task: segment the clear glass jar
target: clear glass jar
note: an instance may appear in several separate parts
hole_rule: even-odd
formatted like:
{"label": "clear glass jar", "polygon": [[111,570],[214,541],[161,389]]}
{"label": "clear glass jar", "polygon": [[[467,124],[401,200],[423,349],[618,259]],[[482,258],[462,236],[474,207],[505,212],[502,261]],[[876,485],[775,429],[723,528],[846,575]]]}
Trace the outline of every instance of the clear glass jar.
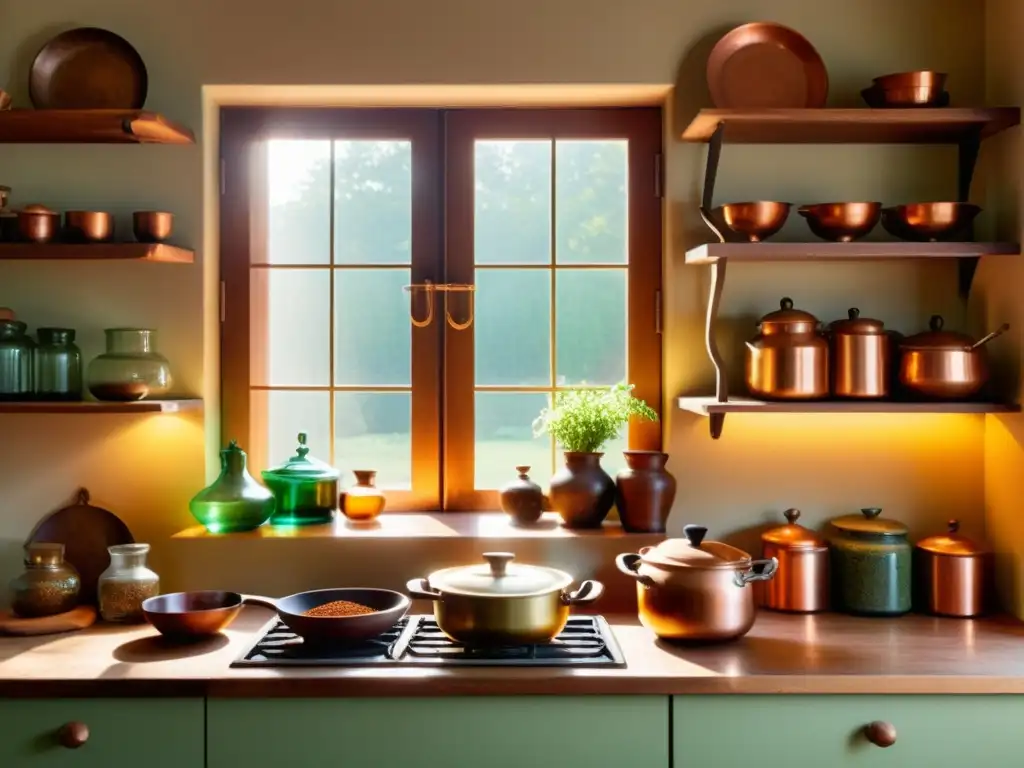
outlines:
{"label": "clear glass jar", "polygon": [[33,392],[34,355],[36,344],[26,333],[27,327],[25,323],[17,320],[0,320],[0,400],[14,401],[31,399]]}
{"label": "clear glass jar", "polygon": [[80,349],[74,344],[75,334],[74,329],[58,328],[38,328],[37,333],[39,344],[35,352],[35,369],[34,386],[37,399],[47,401],[76,401],[82,398],[82,362]]}
{"label": "clear glass jar", "polygon": [[104,621],[123,623],[140,623],[145,621],[141,608],[142,601],[159,594],[159,576],[147,566],[146,561],[151,545],[143,543],[108,546],[111,561],[109,566],[98,578],[98,589],[100,614]]}
{"label": "clear glass jar", "polygon": [[15,614],[21,617],[30,618],[49,616],[69,611],[76,606],[81,586],[81,580],[75,568],[64,560],[65,545],[56,543],[32,543],[25,546],[24,562],[26,570],[11,582],[11,606]]}
{"label": "clear glass jar", "polygon": [[89,390],[96,399],[103,401],[131,401],[158,398],[169,391],[172,381],[170,367],[167,360],[155,351],[155,330],[117,328],[105,330],[106,340],[106,352],[97,357],[89,364],[87,372],[87,383]]}

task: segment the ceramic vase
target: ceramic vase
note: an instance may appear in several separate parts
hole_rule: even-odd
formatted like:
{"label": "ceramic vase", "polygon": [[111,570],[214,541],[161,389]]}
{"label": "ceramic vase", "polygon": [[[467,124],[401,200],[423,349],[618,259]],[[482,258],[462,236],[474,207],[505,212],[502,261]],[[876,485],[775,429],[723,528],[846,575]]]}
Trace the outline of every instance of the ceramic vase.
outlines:
{"label": "ceramic vase", "polygon": [[664,533],[676,492],[676,479],[664,468],[669,455],[656,451],[638,451],[628,450],[623,452],[627,465],[616,477],[616,504],[622,526],[627,532],[640,533]]}
{"label": "ceramic vase", "polygon": [[530,466],[516,466],[517,477],[502,488],[499,495],[500,506],[503,511],[511,516],[513,522],[517,524],[526,525],[536,522],[541,516],[543,507],[543,492],[539,485],[532,481],[528,474]]}
{"label": "ceramic vase", "polygon": [[615,485],[612,479],[601,466],[600,460],[604,453],[583,453],[566,451],[564,455],[565,465],[551,478],[549,498],[552,507],[562,518],[564,526],[570,528],[598,528],[610,512],[615,500]]}
{"label": "ceramic vase", "polygon": [[253,530],[268,520],[275,510],[275,499],[272,493],[257,482],[247,470],[247,457],[234,440],[221,453],[221,473],[213,483],[201,491],[190,501],[189,508],[194,517],[210,531],[216,533],[223,533]]}

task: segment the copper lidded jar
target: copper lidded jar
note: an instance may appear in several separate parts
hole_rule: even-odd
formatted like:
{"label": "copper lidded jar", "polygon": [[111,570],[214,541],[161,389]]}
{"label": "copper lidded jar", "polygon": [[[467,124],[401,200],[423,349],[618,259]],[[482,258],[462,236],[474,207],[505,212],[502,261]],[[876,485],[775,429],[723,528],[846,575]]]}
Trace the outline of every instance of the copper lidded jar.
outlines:
{"label": "copper lidded jar", "polygon": [[775,578],[758,585],[762,605],[769,609],[788,612],[807,613],[827,610],[829,606],[829,554],[827,541],[816,533],[797,523],[801,513],[796,509],[787,509],[784,514],[787,524],[769,529],[762,534],[764,558],[775,558],[779,563]]}
{"label": "copper lidded jar", "polygon": [[836,397],[868,399],[888,397],[891,361],[890,337],[881,321],[862,317],[858,308],[849,308],[848,318],[830,323],[832,395]]}
{"label": "copper lidded jar", "polygon": [[942,616],[971,617],[982,615],[989,608],[992,585],[992,553],[988,547],[959,533],[959,521],[949,520],[947,533],[927,537],[918,542],[914,549],[914,603],[917,610]]}
{"label": "copper lidded jar", "polygon": [[814,315],[794,308],[792,298],[781,299],[780,309],[763,316],[760,322],[758,335],[746,344],[746,382],[752,396],[769,400],[808,400],[826,398],[829,393],[829,343],[819,329],[819,321]]}

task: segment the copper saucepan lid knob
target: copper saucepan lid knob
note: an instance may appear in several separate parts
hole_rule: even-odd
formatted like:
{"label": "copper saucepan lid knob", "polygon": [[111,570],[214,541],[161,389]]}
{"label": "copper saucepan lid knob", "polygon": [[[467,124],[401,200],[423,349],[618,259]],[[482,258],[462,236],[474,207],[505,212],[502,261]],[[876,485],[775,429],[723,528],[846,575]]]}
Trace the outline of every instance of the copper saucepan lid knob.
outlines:
{"label": "copper saucepan lid knob", "polygon": [[854,307],[848,309],[848,319],[855,320],[859,318],[860,312],[859,308]]}
{"label": "copper saucepan lid knob", "polygon": [[959,531],[960,525],[959,521],[955,519],[950,519],[947,524],[948,533],[953,534],[957,533]]}
{"label": "copper saucepan lid knob", "polygon": [[800,510],[793,508],[784,511],[784,516],[788,523],[795,524],[801,515]]}
{"label": "copper saucepan lid knob", "polygon": [[692,547],[700,547],[701,544],[707,532],[707,528],[703,526],[689,524],[684,527],[684,535]]}

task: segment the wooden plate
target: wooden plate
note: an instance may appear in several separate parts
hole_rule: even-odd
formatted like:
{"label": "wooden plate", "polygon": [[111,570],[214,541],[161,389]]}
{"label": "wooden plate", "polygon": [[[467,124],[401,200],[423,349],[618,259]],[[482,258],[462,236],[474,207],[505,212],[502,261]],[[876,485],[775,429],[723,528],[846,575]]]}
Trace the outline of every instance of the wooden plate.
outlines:
{"label": "wooden plate", "polygon": [[70,611],[63,613],[41,618],[20,618],[9,612],[0,612],[0,635],[25,636],[30,636],[51,634],[81,630],[93,625],[97,618],[97,610],[91,606],[78,606]]}
{"label": "wooden plate", "polygon": [[146,100],[148,81],[146,67],[138,52],[122,37],[103,29],[84,27],[63,32],[52,39],[39,51],[32,64],[29,79],[30,98],[37,109],[142,109]]}
{"label": "wooden plate", "polygon": [[797,108],[820,108],[825,106],[828,92],[828,74],[820,55],[805,38],[793,30],[775,23],[760,22],[743,25],[732,30],[718,41],[708,58],[707,75],[709,88],[715,107],[726,109]]}
{"label": "wooden plate", "polygon": [[90,505],[88,491],[84,488],[79,491],[77,503],[54,512],[40,522],[30,536],[27,543],[40,542],[60,543],[65,545],[65,559],[75,567],[81,578],[80,602],[84,605],[95,605],[98,578],[110,563],[108,547],[113,545],[133,543],[134,539],[126,524],[115,515],[107,510]]}

